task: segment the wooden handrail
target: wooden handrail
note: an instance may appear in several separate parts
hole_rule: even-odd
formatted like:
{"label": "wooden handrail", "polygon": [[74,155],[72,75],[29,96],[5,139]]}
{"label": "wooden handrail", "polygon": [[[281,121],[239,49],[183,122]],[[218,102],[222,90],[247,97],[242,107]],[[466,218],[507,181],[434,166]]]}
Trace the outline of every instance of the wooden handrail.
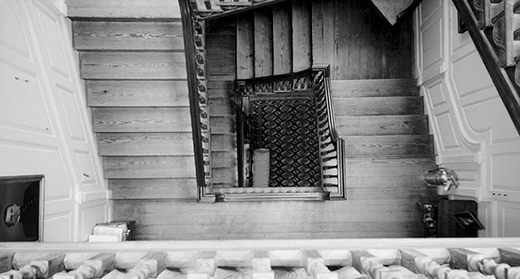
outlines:
{"label": "wooden handrail", "polygon": [[[493,48],[493,44],[486,35],[483,30],[479,29],[479,21],[473,12],[472,8],[467,0],[453,0],[453,2],[458,11],[459,15],[462,19],[483,61],[486,68],[489,73],[498,92],[509,114],[519,135],[520,133],[520,104],[519,87],[515,85],[514,74],[508,74],[508,69],[500,67],[500,63],[498,57]],[[484,25],[481,19],[480,24],[481,27],[485,27]],[[519,67],[517,63],[517,68]]]}
{"label": "wooden handrail", "polygon": [[195,60],[196,54],[194,40],[195,35],[193,25],[192,12],[187,0],[179,0],[182,22],[184,38],[184,43],[186,59],[186,65],[188,81],[188,86],[190,109],[194,152],[195,162],[195,166],[197,185],[199,189],[199,199],[200,201],[202,193],[200,190],[206,186],[204,166],[204,159],[202,141],[203,139],[201,129],[201,111],[197,75],[197,69]]}

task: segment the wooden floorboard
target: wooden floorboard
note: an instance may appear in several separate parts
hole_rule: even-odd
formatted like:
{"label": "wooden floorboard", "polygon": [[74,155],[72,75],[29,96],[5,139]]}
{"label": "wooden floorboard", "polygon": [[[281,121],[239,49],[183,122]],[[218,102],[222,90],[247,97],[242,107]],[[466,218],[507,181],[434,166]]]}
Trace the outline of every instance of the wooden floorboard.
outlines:
{"label": "wooden floorboard", "polygon": [[[363,201],[317,202],[282,202],[231,203],[217,204],[177,202],[173,208],[171,202],[123,201],[116,201],[114,210],[117,217],[128,219],[137,218],[137,229],[140,235],[146,238],[155,235],[162,235],[163,239],[191,239],[264,238],[272,236],[285,238],[294,237],[301,238],[324,235],[334,238],[345,237],[402,237],[421,236],[421,229],[420,216],[416,211],[416,205],[411,203],[407,200],[399,201],[386,200],[372,201]],[[162,216],[168,214],[167,220]]]}

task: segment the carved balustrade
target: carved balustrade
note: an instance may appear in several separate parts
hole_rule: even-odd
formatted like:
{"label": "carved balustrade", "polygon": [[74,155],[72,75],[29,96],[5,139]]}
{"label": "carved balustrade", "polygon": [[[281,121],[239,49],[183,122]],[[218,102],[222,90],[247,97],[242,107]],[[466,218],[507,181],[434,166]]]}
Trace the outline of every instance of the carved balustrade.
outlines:
{"label": "carved balustrade", "polygon": [[400,239],[390,240],[364,239],[350,240],[346,239],[328,240],[214,241],[125,242],[115,243],[0,243],[0,279],[15,279],[44,278],[73,279],[102,278],[106,279],[191,278],[253,278],[257,279],[288,278],[309,278],[332,279],[340,278],[375,279],[489,279],[520,279],[520,238],[503,239]]}

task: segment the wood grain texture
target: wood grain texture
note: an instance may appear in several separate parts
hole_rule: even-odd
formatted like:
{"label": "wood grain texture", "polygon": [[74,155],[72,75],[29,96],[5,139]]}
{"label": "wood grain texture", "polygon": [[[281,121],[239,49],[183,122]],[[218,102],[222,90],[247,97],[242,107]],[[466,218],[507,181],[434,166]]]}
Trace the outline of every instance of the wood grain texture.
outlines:
{"label": "wood grain texture", "polygon": [[186,66],[184,53],[166,52],[84,52],[80,54],[80,61],[81,77],[85,79],[187,79]]}
{"label": "wood grain texture", "polygon": [[335,80],[331,81],[331,88],[334,96],[349,97],[379,97],[402,96],[418,96],[418,88],[415,79],[371,79],[369,80]]}
{"label": "wood grain texture", "polygon": [[254,17],[252,12],[237,17],[236,25],[237,29],[237,45],[236,49],[237,63],[237,79],[246,79],[254,77],[255,62],[254,57],[254,36],[253,19]]}
{"label": "wood grain texture", "polygon": [[273,28],[273,74],[275,75],[291,73],[292,69],[292,53],[293,47],[292,42],[292,38],[291,7],[290,2],[283,2],[278,4],[273,5]]}
{"label": "wood grain texture", "polygon": [[394,26],[388,25],[369,1],[351,1],[319,0],[313,2],[313,19],[312,23],[313,37],[312,43],[313,47],[314,63],[331,65],[331,78],[337,80],[360,79],[408,78],[413,76],[413,20],[410,16]]}
{"label": "wood grain texture", "polygon": [[112,179],[147,178],[195,178],[195,165],[193,156],[140,156],[138,157],[104,157],[103,159],[105,178]]}
{"label": "wood grain texture", "polygon": [[340,116],[336,118],[336,123],[338,132],[342,137],[346,136],[365,135],[406,135],[411,134],[415,135],[420,134],[428,134],[428,120],[426,115],[386,115],[384,116]]}
{"label": "wood grain texture", "polygon": [[179,108],[175,109],[169,108],[155,108],[151,107],[149,108],[92,108],[93,128],[94,132],[191,132],[189,108]]}
{"label": "wood grain texture", "polygon": [[69,17],[92,18],[100,18],[104,17],[109,18],[163,18],[180,19],[180,11],[178,1],[162,0],[151,0],[147,1],[135,0],[91,0],[87,1],[79,0],[66,0],[67,8],[67,14]]}
{"label": "wood grain texture", "polygon": [[414,157],[431,156],[433,153],[433,141],[430,135],[387,135],[383,136],[351,136],[345,137],[346,151],[346,157],[375,157],[379,158],[384,157],[397,157],[401,158],[406,157]]}
{"label": "wood grain texture", "polygon": [[[402,237],[422,236],[421,225],[417,220],[421,216],[416,212],[415,205],[406,200],[351,201],[322,203],[296,202],[221,203],[211,204],[176,203],[175,216],[166,215],[169,210],[170,204],[166,202],[126,201],[115,201],[114,216],[124,219],[137,220],[137,235],[142,239],[205,239],[209,237],[216,239],[277,238],[287,239],[292,238],[314,238],[329,237],[333,238],[350,237]],[[339,214],[333,212],[344,212]]]}
{"label": "wood grain texture", "polygon": [[258,9],[254,11],[254,51],[255,73],[255,77],[261,77],[273,75],[273,32],[272,9],[268,8],[264,8],[262,9]]}
{"label": "wood grain texture", "polygon": [[311,1],[307,0],[302,0],[300,1],[292,1],[292,33],[293,55],[292,62],[293,60],[293,72],[301,71],[310,68],[313,62],[312,59],[312,38],[311,15]]}
{"label": "wood grain texture", "polygon": [[112,179],[109,181],[110,189],[112,192],[112,199],[117,200],[146,199],[191,199],[193,200],[197,198],[197,189],[196,180],[193,178],[173,178],[169,179]]}
{"label": "wood grain texture", "polygon": [[137,107],[142,106],[165,107],[189,107],[187,81],[166,81],[150,80],[146,81],[114,80],[87,80],[86,85],[88,107]]}
{"label": "wood grain texture", "polygon": [[75,50],[160,50],[183,51],[184,47],[181,22],[135,22],[131,21],[125,22],[113,22],[109,21],[105,22],[95,21],[73,21],[73,41]]}
{"label": "wood grain texture", "polygon": [[193,155],[193,145],[192,134],[188,132],[181,133],[98,133],[98,142],[99,154],[102,156],[143,156],[166,155],[170,156],[175,155]]}
{"label": "wood grain texture", "polygon": [[423,114],[423,101],[421,97],[369,97],[367,98],[334,98],[334,106],[336,115],[341,116],[350,115],[348,116],[365,115],[365,116],[372,115],[394,115],[417,114]]}
{"label": "wood grain texture", "polygon": [[222,19],[220,20],[212,21],[206,25],[206,47],[205,45],[206,57],[207,79],[212,81],[221,80],[233,81],[236,77],[237,56],[236,53],[237,33],[237,29],[235,21],[231,19]]}

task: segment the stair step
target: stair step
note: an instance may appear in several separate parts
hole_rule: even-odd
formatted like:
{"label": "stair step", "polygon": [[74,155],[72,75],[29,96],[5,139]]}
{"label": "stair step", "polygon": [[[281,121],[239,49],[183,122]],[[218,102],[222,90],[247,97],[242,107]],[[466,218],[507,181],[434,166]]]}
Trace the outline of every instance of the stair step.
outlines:
{"label": "stair step", "polygon": [[416,135],[428,133],[428,123],[426,115],[387,115],[383,116],[342,116],[336,117],[336,122],[338,133],[343,137],[347,136],[368,135],[403,135],[414,134]]}
{"label": "stair step", "polygon": [[425,170],[421,172],[415,173],[412,175],[403,175],[398,172],[384,175],[366,175],[362,176],[350,175],[348,172],[346,179],[347,189],[378,189],[396,187],[403,188],[418,187],[416,186],[427,187],[422,179],[421,175],[430,168],[425,168]]}
{"label": "stair step", "polygon": [[211,150],[214,151],[221,151],[236,152],[236,150],[237,140],[235,135],[225,134],[213,134],[211,138]]}
{"label": "stair step", "polygon": [[185,57],[185,53],[167,52],[110,52],[84,52],[80,53],[80,61],[81,77],[85,79],[187,79]]}
{"label": "stair step", "polygon": [[[404,187],[400,184],[387,184],[385,188],[353,188],[347,187],[346,193],[349,200],[414,200],[418,201],[420,200],[427,199],[432,196],[436,194],[436,190],[433,186],[431,189],[426,189],[427,186],[420,182],[415,184],[411,187]],[[392,187],[389,185],[398,185],[398,187]]]}
{"label": "stair step", "polygon": [[109,186],[112,193],[112,200],[147,199],[187,199],[192,200],[197,198],[197,190],[196,179],[192,178],[181,178],[177,179],[174,178],[170,179],[111,179],[109,182]]}
{"label": "stair step", "polygon": [[184,46],[181,22],[111,22],[89,21],[73,21],[74,42],[74,46],[76,50],[159,50],[184,51]]}
{"label": "stair step", "polygon": [[237,171],[236,167],[229,168],[225,167],[221,168],[215,168],[217,167],[213,168],[212,169],[213,183],[219,185],[225,184],[226,185],[231,185],[231,187],[237,186],[238,185],[237,178]]}
{"label": "stair step", "polygon": [[423,114],[423,101],[422,97],[368,97],[364,98],[334,98],[334,107],[336,116],[358,116],[381,115],[390,115]]}
{"label": "stair step", "polygon": [[104,173],[105,178],[110,179],[129,179],[166,178],[195,178],[195,164],[193,156],[134,156],[132,157],[127,156],[123,157],[103,157]]}
{"label": "stair step", "polygon": [[94,132],[191,132],[190,108],[156,108],[150,107],[148,108],[92,108],[93,128]]}
{"label": "stair step", "polygon": [[67,6],[67,16],[74,18],[134,18],[142,20],[144,18],[180,18],[180,11],[178,1],[164,0],[149,0],[145,1],[139,0],[126,0],[122,2],[121,0],[91,0],[87,1],[81,0],[66,0]]}
{"label": "stair step", "polygon": [[415,176],[420,177],[424,172],[437,167],[433,156],[429,157],[419,158],[391,158],[377,159],[371,158],[367,159],[353,158],[346,160],[346,172],[348,177],[358,177],[363,178],[378,177],[383,180],[387,177],[402,176]]}
{"label": "stair step", "polygon": [[116,80],[87,80],[86,84],[87,102],[89,107],[132,107],[136,106],[171,107],[189,107],[189,102],[187,81],[164,81],[158,80],[138,81]]}
{"label": "stair step", "polygon": [[233,99],[217,98],[215,99],[210,97],[209,101],[209,105],[210,113],[211,117],[216,116],[235,116],[235,110],[233,102]]}
{"label": "stair step", "polygon": [[389,136],[348,136],[344,138],[346,145],[345,152],[347,157],[372,157],[376,158],[385,157],[414,157],[429,156],[433,155],[433,149],[432,140],[429,135],[391,135]]}
{"label": "stair step", "polygon": [[98,139],[99,155],[104,156],[143,156],[166,155],[170,156],[175,155],[194,155],[193,149],[192,136],[191,132],[183,132],[181,133],[98,133]]}
{"label": "stair step", "polygon": [[236,168],[237,164],[237,154],[235,149],[233,152],[225,151],[216,151],[212,150],[211,152],[212,160],[212,166],[215,168]]}
{"label": "stair step", "polygon": [[331,89],[335,98],[360,97],[379,97],[402,96],[418,96],[418,88],[415,79],[372,79],[368,80],[331,80]]}
{"label": "stair step", "polygon": [[216,117],[211,116],[209,122],[210,120],[211,133],[214,134],[234,134],[236,131],[236,121],[234,116],[214,116]]}

